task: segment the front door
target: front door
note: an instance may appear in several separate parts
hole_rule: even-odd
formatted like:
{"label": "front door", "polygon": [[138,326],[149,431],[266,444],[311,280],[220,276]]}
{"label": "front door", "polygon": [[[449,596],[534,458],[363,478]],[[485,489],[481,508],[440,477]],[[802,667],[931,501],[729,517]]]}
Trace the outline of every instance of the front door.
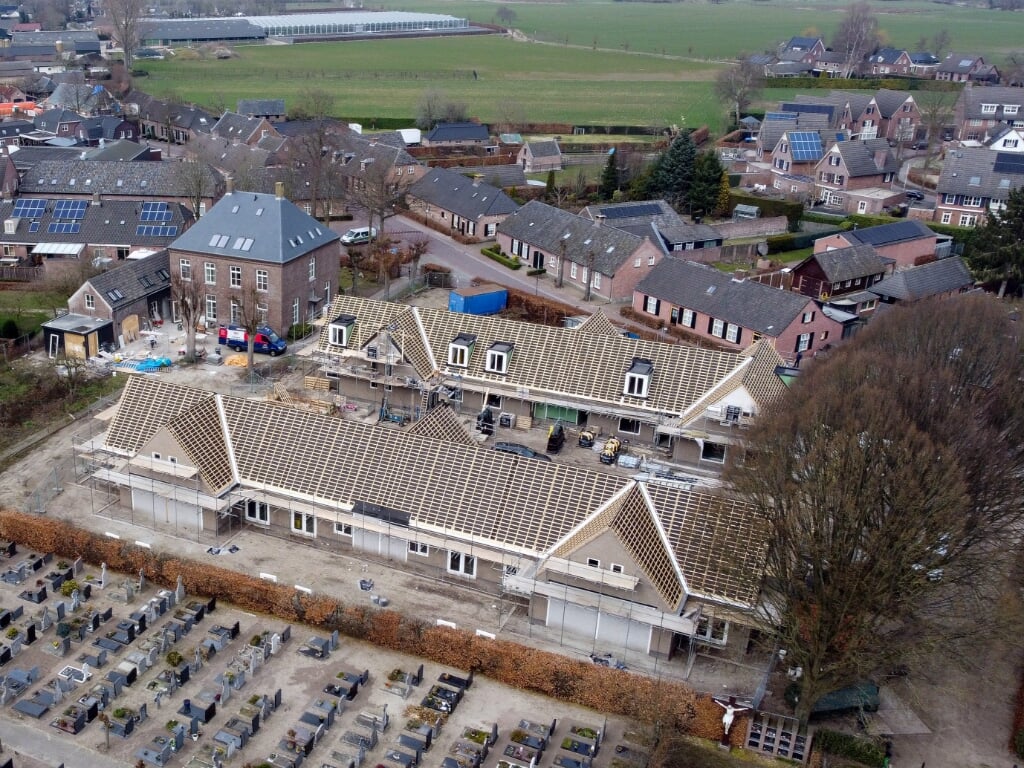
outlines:
{"label": "front door", "polygon": [[544,269],[545,257],[544,253],[538,250],[534,250],[533,255],[532,265],[534,269]]}

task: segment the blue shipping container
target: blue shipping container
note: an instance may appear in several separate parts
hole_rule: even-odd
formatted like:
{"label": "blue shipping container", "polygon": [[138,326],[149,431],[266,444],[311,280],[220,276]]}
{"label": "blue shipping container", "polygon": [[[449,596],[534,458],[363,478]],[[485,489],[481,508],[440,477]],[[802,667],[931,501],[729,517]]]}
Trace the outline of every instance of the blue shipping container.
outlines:
{"label": "blue shipping container", "polygon": [[507,305],[508,295],[507,289],[492,285],[484,285],[469,288],[452,290],[449,295],[449,311],[468,314],[481,315],[488,315],[495,314],[505,309]]}

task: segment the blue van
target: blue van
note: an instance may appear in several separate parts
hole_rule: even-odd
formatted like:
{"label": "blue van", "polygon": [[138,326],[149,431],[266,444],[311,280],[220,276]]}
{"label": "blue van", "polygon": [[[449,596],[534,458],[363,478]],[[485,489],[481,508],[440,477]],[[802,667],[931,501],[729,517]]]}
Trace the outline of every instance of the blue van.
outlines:
{"label": "blue van", "polygon": [[[273,357],[286,352],[287,348],[287,342],[278,336],[271,328],[265,326],[259,328],[256,333],[254,343],[254,351],[259,353],[268,354]],[[219,327],[218,344],[225,345],[231,349],[239,351],[247,351],[248,345],[248,334],[245,329],[235,325]]]}

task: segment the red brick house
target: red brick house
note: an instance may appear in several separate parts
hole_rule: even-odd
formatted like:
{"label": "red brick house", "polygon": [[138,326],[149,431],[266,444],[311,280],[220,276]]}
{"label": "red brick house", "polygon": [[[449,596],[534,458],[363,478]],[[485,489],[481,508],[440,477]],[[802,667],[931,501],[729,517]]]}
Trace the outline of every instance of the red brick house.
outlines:
{"label": "red brick house", "polygon": [[950,52],[942,61],[936,71],[935,80],[954,82],[967,82],[971,80],[971,75],[983,69],[986,65],[983,57],[979,55]]}
{"label": "red brick house", "polygon": [[821,301],[834,301],[837,297],[862,291],[883,279],[891,270],[891,262],[880,257],[871,245],[856,245],[850,247],[824,251],[812,254],[792,268],[793,290]]}
{"label": "red brick house", "polygon": [[564,283],[586,293],[589,282],[591,295],[614,301],[632,301],[635,287],[663,257],[663,250],[650,239],[627,232],[605,224],[602,217],[592,221],[537,201],[531,201],[503,221],[497,228],[497,241],[502,251],[521,260],[532,268],[545,268],[548,274],[556,276],[560,273]]}
{"label": "red brick house", "polygon": [[984,143],[1007,127],[1015,127],[1024,117],[1024,89],[1015,87],[998,86],[980,87],[966,85],[961,92],[954,109],[954,122],[956,126],[956,138],[962,142],[976,141]]}
{"label": "red brick house", "polygon": [[562,166],[561,152],[557,141],[553,140],[528,142],[521,147],[517,155],[517,161],[526,173],[534,173],[555,170],[561,170]]}
{"label": "red brick house", "polygon": [[882,259],[890,259],[895,270],[907,269],[936,258],[938,238],[935,232],[923,223],[912,218],[887,224],[837,233],[814,241],[814,253],[822,253],[860,245],[871,245]]}
{"label": "red brick house", "polygon": [[639,313],[661,319],[666,327],[679,327],[726,348],[743,349],[761,339],[769,339],[780,356],[790,364],[799,356],[810,357],[827,345],[831,345],[846,337],[851,323],[844,313],[832,311],[808,296],[747,280],[737,280],[713,267],[669,257],[656,265],[638,285],[633,297],[633,309]]}
{"label": "red brick house", "polygon": [[312,321],[329,304],[335,290],[340,251],[339,236],[283,197],[283,184],[279,184],[276,195],[247,192],[229,192],[204,216],[170,246],[170,269],[186,280],[202,281],[205,295],[205,323],[209,328],[240,321],[240,302],[253,290],[258,299],[257,310],[269,326],[281,335],[296,324]]}
{"label": "red brick house", "polygon": [[827,207],[840,209],[849,213],[878,213],[903,199],[903,193],[894,189],[893,184],[899,165],[885,139],[873,139],[868,141],[856,140],[835,142],[816,165],[815,181],[817,196]]}
{"label": "red brick house", "polygon": [[479,175],[472,179],[456,171],[443,168],[431,168],[417,181],[409,187],[406,197],[410,210],[461,235],[482,239],[494,239],[498,225],[517,209],[517,204],[505,192],[481,181]]}

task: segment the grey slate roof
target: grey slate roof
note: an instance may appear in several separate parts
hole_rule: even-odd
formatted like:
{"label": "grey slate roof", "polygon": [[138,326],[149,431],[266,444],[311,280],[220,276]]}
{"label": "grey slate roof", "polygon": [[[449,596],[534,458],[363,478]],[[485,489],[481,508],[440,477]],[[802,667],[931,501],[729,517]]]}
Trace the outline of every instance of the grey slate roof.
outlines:
{"label": "grey slate roof", "polygon": [[844,236],[848,241],[880,247],[925,238],[934,238],[936,233],[920,221],[912,219],[906,219],[901,221],[845,232]]}
{"label": "grey slate roof", "polygon": [[208,41],[243,39],[266,39],[266,30],[245,19],[220,19],[190,19],[164,20],[154,23],[148,23],[141,34],[145,41]]}
{"label": "grey slate roof", "polygon": [[552,254],[561,255],[563,242],[565,247],[565,257],[571,262],[586,265],[592,252],[595,270],[605,275],[614,275],[617,270],[643,243],[644,239],[638,236],[607,225],[600,225],[590,220],[553,207],[538,201],[530,201],[498,225],[498,232],[532,245]]}
{"label": "grey slate roof", "polygon": [[25,120],[7,120],[0,123],[0,138],[4,139],[8,139],[33,131],[35,127],[32,122]]}
{"label": "grey slate roof", "polygon": [[72,42],[99,42],[98,33],[92,30],[61,30],[57,31],[48,31],[26,32],[17,31],[13,33],[13,44],[18,45],[54,45],[59,41],[65,44]]}
{"label": "grey slate roof", "polygon": [[519,187],[528,186],[525,172],[519,164],[503,164],[501,165],[479,166],[458,166],[451,169],[468,176],[479,175],[483,176],[483,181],[502,188]]}
{"label": "grey slate roof", "polygon": [[547,157],[560,157],[561,153],[557,141],[553,140],[547,140],[543,141],[538,141],[528,142],[526,145],[534,158]]}
{"label": "grey slate roof", "polygon": [[[267,194],[238,191],[225,195],[194,225],[170,246],[175,250],[203,254],[217,255],[262,262],[285,264],[340,238],[338,234],[326,228],[287,199]],[[249,238],[249,250],[242,250]]]}
{"label": "grey slate roof", "polygon": [[35,115],[33,122],[35,128],[53,133],[56,133],[60,124],[65,123],[69,123],[80,122],[84,119],[81,114],[72,110],[60,107],[53,107]]}
{"label": "grey slate roof", "polygon": [[766,120],[761,124],[758,140],[765,151],[772,151],[778,143],[784,133],[795,130],[818,131],[825,131],[829,126],[829,116],[821,113],[800,113],[798,119]]}
{"label": "grey slate roof", "polygon": [[1006,201],[1011,190],[1024,186],[1024,173],[1015,173],[1005,170],[995,171],[994,167],[1002,153],[983,147],[961,147],[948,152],[937,186],[940,205],[944,194],[958,194]]}
{"label": "grey slate roof", "polygon": [[73,160],[81,158],[82,149],[75,147],[56,147],[45,145],[22,145],[11,152],[10,156],[19,172],[27,171],[43,160]]}
{"label": "grey slate roof", "polygon": [[82,84],[60,83],[46,99],[46,105],[52,108],[61,108],[72,109],[80,113],[88,113],[110,109],[115,105],[115,101],[107,90],[102,86],[97,86]]}
{"label": "grey slate roof", "polygon": [[[171,217],[167,222],[143,222],[141,216],[141,202],[126,200],[103,200],[100,205],[87,204],[83,216],[78,222],[80,227],[78,232],[54,233],[49,232],[50,225],[71,221],[67,218],[59,218],[54,215],[56,200],[47,200],[45,212],[37,219],[19,219],[15,233],[0,233],[0,242],[26,244],[51,243],[76,243],[92,245],[167,247],[175,237],[181,235],[194,219],[193,214],[184,205],[173,203],[167,204]],[[176,228],[173,235],[159,236],[138,234],[138,227],[145,224],[159,224]],[[0,202],[0,221],[11,218],[16,201]],[[39,221],[37,232],[31,232],[31,221]]]}
{"label": "grey slate roof", "polygon": [[909,92],[886,89],[880,89],[874,95],[875,101],[878,106],[881,115],[886,118],[889,118],[899,111],[905,102],[913,96]]}
{"label": "grey slate roof", "polygon": [[669,245],[713,241],[719,241],[723,238],[717,229],[705,224],[693,224],[686,221],[664,200],[620,203],[597,204],[586,207],[580,214],[593,220],[599,215],[605,216],[605,226],[613,227],[643,237],[651,237],[658,242],[667,242]]}
{"label": "grey slate roof", "polygon": [[285,112],[285,99],[240,99],[237,103],[237,112],[242,115],[263,116],[283,115]]}
{"label": "grey slate roof", "polygon": [[902,49],[897,49],[890,47],[885,47],[877,50],[872,54],[868,58],[869,63],[876,64],[893,64],[906,52]]}
{"label": "grey slate roof", "polygon": [[787,51],[795,50],[802,51],[807,51],[813,48],[821,39],[817,37],[801,36],[794,36],[781,45],[781,49]]}
{"label": "grey slate roof", "polygon": [[460,123],[438,123],[424,138],[431,142],[488,141],[490,137],[487,126],[474,123],[464,122]]}
{"label": "grey slate roof", "polygon": [[905,301],[915,301],[952,291],[956,291],[973,286],[974,280],[968,268],[960,257],[950,257],[898,272],[871,286],[870,291],[882,297]]}
{"label": "grey slate roof", "polygon": [[817,262],[824,273],[828,282],[835,283],[879,274],[884,272],[887,264],[871,245],[862,244],[849,247],[813,254],[794,268],[798,270],[800,266],[813,260]]}
{"label": "grey slate roof", "polygon": [[[92,277],[87,282],[93,292],[102,297],[104,302],[114,310],[121,306],[129,305],[139,299],[160,293],[170,289],[169,254],[165,248],[144,259],[127,261],[120,265]],[[115,299],[111,292],[117,290],[122,298]]]}
{"label": "grey slate roof", "polygon": [[938,69],[939,73],[964,74],[968,74],[972,69],[977,61],[983,57],[976,54],[966,54],[951,51],[943,60]]}
{"label": "grey slate roof", "polygon": [[[90,195],[98,192],[102,195],[128,196],[142,198],[189,198],[189,181],[182,172],[181,164],[173,161],[151,162],[137,162],[74,160],[43,160],[22,178],[19,188],[20,195],[44,194],[49,195]],[[215,191],[223,188],[223,176],[213,168],[203,163],[209,196],[216,197]]]}
{"label": "grey slate roof", "polygon": [[144,160],[148,157],[150,150],[148,146],[124,139],[120,139],[112,141],[108,141],[103,145],[85,151],[85,159],[95,161],[108,161],[112,160],[130,162]]}
{"label": "grey slate roof", "polygon": [[211,133],[215,136],[245,142],[249,141],[255,132],[264,125],[263,118],[244,115],[231,112],[225,112],[212,128]]}
{"label": "grey slate roof", "polygon": [[[879,175],[885,173],[894,173],[899,170],[899,165],[891,151],[886,139],[872,139],[866,141],[856,140],[837,142],[833,148],[840,153],[846,167],[848,176],[852,178]],[[823,158],[822,163],[827,161]]]}
{"label": "grey slate roof", "polygon": [[455,170],[440,168],[432,168],[409,188],[408,194],[441,209],[452,212],[466,219],[475,220],[484,216],[495,216],[511,214],[519,206],[501,190],[481,181],[477,183]]}
{"label": "grey slate roof", "polygon": [[[229,139],[203,134],[196,134],[189,143],[190,147],[202,158],[217,168],[227,173],[233,174],[243,170],[265,167],[270,162],[271,152],[243,143],[234,143]],[[268,191],[272,189],[272,184]]]}
{"label": "grey slate roof", "polygon": [[637,291],[669,302],[680,307],[691,309],[769,336],[778,336],[800,315],[811,301],[806,295],[775,288],[753,281],[740,281],[710,266],[673,258],[667,258],[660,261],[638,285]]}
{"label": "grey slate roof", "polygon": [[[1024,104],[1024,89],[1015,87],[1001,86],[994,86],[980,87],[964,87],[960,97],[963,104],[965,119],[1006,120],[1018,120]],[[982,108],[983,104],[996,105],[995,112],[983,113]],[[1017,107],[1017,111],[1007,115],[1004,109],[1004,105],[1009,105]]]}

